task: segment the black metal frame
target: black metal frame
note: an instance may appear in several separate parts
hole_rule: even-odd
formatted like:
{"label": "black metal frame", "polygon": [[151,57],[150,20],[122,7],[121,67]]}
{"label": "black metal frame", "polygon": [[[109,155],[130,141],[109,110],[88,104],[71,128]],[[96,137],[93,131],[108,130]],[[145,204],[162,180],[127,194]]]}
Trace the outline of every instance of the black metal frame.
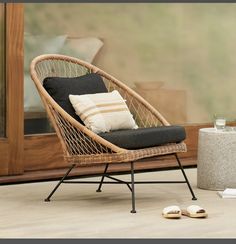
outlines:
{"label": "black metal frame", "polygon": [[[130,162],[131,164],[131,181],[123,181],[114,177],[110,176],[107,172],[109,164],[108,163],[106,164],[104,172],[100,181],[74,181],[65,180],[71,171],[76,165],[77,164],[72,165],[54,188],[47,198],[44,201],[49,202],[51,198],[58,188],[62,183],[79,184],[99,184],[98,188],[95,192],[101,192],[102,185],[105,184],[126,184],[130,191],[131,191],[132,197],[132,208],[131,213],[136,213],[135,202],[135,184],[150,184],[181,183],[186,183],[189,189],[192,196],[192,200],[197,200],[186,175],[184,170],[178,157],[176,153],[173,154],[168,154],[170,155],[174,155],[178,163],[178,165],[185,179],[185,181],[141,181],[135,182],[134,177],[135,172],[134,167],[134,162]],[[113,180],[115,181],[104,181],[105,177]]]}

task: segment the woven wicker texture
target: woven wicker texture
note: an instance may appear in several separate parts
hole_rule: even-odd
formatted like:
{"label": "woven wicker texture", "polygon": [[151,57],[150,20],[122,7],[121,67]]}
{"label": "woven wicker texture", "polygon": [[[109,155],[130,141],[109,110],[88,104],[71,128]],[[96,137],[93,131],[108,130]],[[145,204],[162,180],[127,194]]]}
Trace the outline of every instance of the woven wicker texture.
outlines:
{"label": "woven wicker texture", "polygon": [[65,160],[70,163],[76,163],[81,165],[85,165],[101,163],[118,163],[134,161],[144,158],[186,151],[186,145],[182,142],[178,144],[174,143],[162,146],[133,150],[129,150],[121,148],[107,141],[91,131],[74,119],[61,108],[51,97],[46,91],[42,85],[43,80],[47,77],[75,77],[90,73],[98,73],[103,79],[108,91],[118,90],[126,102],[138,126],[144,128],[163,125],[168,126],[169,124],[161,114],[146,101],[126,85],[100,69],[86,62],[67,56],[53,54],[55,55],[42,55],[35,58],[31,63],[30,70],[32,78],[38,90],[50,119],[60,140],[63,150]]}

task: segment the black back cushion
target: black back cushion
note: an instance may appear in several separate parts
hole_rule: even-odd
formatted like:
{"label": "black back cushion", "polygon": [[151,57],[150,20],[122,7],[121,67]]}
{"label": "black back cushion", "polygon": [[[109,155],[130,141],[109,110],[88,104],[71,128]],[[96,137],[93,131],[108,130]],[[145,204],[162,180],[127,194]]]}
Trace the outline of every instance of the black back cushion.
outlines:
{"label": "black back cushion", "polygon": [[91,74],[87,74],[79,77],[65,78],[67,77],[48,77],[44,79],[43,84],[44,87],[53,99],[69,114],[78,121],[83,124],[82,120],[76,114],[74,109],[69,100],[69,94],[76,95],[91,94],[108,92],[102,79],[100,75],[92,73]]}

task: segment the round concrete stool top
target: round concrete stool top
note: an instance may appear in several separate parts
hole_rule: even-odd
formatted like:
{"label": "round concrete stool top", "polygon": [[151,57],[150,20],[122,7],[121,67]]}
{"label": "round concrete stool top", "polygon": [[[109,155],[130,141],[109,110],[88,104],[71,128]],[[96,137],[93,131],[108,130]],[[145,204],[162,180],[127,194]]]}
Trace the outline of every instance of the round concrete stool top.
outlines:
{"label": "round concrete stool top", "polygon": [[228,131],[220,131],[213,128],[204,128],[199,130],[198,147],[197,185],[199,188],[213,190],[223,190],[226,188],[236,188],[236,130]]}

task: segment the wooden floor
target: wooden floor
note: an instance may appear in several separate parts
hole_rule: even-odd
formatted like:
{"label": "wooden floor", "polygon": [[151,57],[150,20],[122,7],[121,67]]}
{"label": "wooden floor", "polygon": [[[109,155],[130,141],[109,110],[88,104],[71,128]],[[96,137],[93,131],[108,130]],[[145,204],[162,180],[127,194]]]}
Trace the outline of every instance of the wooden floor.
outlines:
{"label": "wooden floor", "polygon": [[[197,201],[191,201],[190,193],[185,184],[166,185],[136,185],[136,194],[137,214],[130,214],[131,202],[131,193],[125,185],[105,185],[101,193],[95,193],[96,185],[88,185],[64,184],[55,194],[51,202],[46,203],[43,200],[57,182],[47,182],[4,186],[0,186],[0,193],[1,197],[0,206],[0,237],[4,238],[9,237],[25,237],[84,238],[82,237],[99,238],[105,237],[116,238],[124,238],[135,237],[139,238],[178,237],[206,238],[211,237],[236,237],[236,222],[235,199],[222,199],[213,191],[200,190],[196,186],[197,169],[187,169],[186,174],[188,175],[198,199]],[[209,218],[205,219],[193,219],[186,217],[176,220],[165,219],[160,215],[163,208],[169,205],[177,205],[185,209],[189,204],[198,204],[205,208],[209,214]],[[136,180],[183,180],[180,171],[173,170],[152,173],[136,174]],[[124,176],[119,176],[123,179],[129,179],[128,175]]]}

